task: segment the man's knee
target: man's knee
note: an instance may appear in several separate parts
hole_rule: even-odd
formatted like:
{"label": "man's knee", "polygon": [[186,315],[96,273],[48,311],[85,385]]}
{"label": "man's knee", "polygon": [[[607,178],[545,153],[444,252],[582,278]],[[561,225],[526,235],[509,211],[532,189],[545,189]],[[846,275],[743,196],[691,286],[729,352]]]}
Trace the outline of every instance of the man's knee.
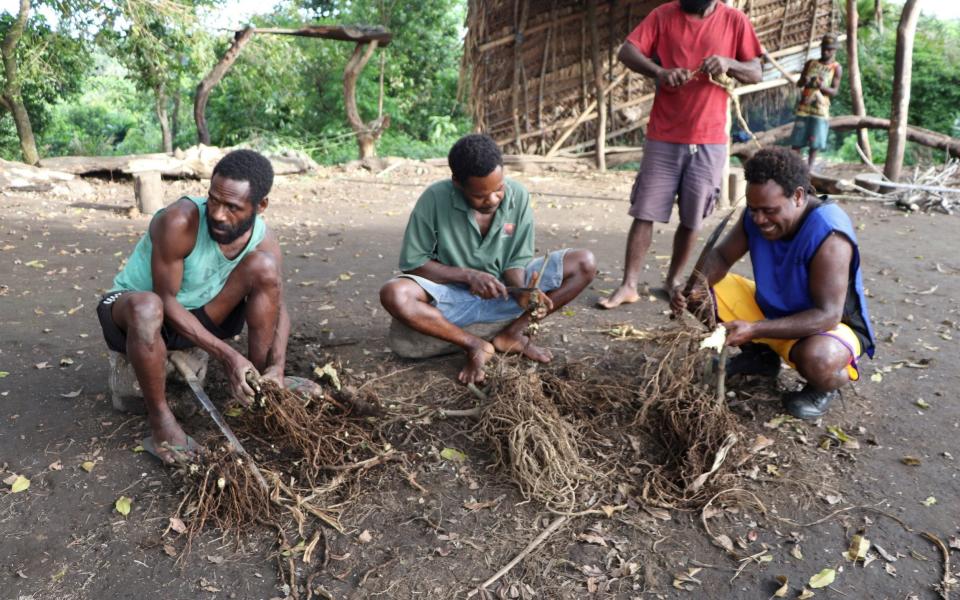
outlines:
{"label": "man's knee", "polygon": [[140,340],[148,341],[154,338],[162,326],[164,318],[162,301],[159,296],[151,292],[141,292],[130,297],[126,310],[126,322],[127,336]]}
{"label": "man's knee", "polygon": [[402,313],[420,299],[412,288],[420,288],[415,284],[407,279],[399,278],[390,281],[383,285],[380,291],[380,301],[385,310],[394,316]]}
{"label": "man's knee", "polygon": [[252,288],[256,290],[262,290],[279,289],[281,280],[280,268],[274,256],[266,252],[260,251],[252,251],[242,260],[242,266],[245,272],[251,280]]}
{"label": "man's knee", "polygon": [[796,345],[791,353],[791,360],[796,366],[798,372],[813,386],[824,391],[834,389],[845,383],[845,379],[838,376],[849,363],[850,359],[849,351],[830,339],[822,336],[815,336]]}
{"label": "man's knee", "polygon": [[577,249],[567,253],[565,257],[565,271],[567,277],[574,276],[586,279],[587,283],[593,280],[597,271],[597,263],[594,255],[590,250],[582,249]]}

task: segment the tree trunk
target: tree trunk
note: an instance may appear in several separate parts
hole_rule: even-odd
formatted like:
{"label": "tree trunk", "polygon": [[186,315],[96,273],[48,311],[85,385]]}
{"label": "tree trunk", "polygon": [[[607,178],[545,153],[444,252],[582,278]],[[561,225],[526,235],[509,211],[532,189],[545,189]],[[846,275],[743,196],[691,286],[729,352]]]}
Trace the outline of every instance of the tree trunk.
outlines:
{"label": "tree trunk", "polygon": [[180,92],[181,88],[178,81],[177,89],[175,91],[173,101],[173,111],[171,121],[171,146],[175,145],[179,132],[179,118],[181,106],[181,94]]}
{"label": "tree trunk", "polygon": [[885,176],[892,181],[897,181],[900,177],[904,158],[912,76],[912,57],[915,33],[919,12],[919,0],[907,0],[903,8],[897,31],[897,43],[895,57],[892,105],[887,156],[884,171]]}
{"label": "tree trunk", "polygon": [[35,165],[39,163],[39,157],[30,119],[21,95],[21,88],[16,53],[17,46],[21,38],[27,22],[30,6],[30,0],[19,0],[19,12],[16,20],[8,31],[0,46],[0,52],[2,56],[5,79],[4,85],[0,99],[0,104],[10,112],[15,123],[24,161],[28,164]]}
{"label": "tree trunk", "polygon": [[[950,137],[941,133],[909,125],[906,129],[906,137],[909,141],[946,152],[953,158],[960,158],[960,139]],[[889,130],[892,124],[889,120],[872,116],[860,117],[849,115],[830,117],[829,124],[830,128],[836,131],[849,131],[864,128],[882,130]],[[772,145],[790,135],[793,125],[788,124],[773,129],[758,133],[757,140],[763,146]],[[735,144],[730,154],[745,160],[754,154],[757,147],[752,142]]]}
{"label": "tree trunk", "polygon": [[603,83],[603,73],[600,52],[595,0],[587,0],[588,18],[590,30],[592,59],[594,75],[594,90],[596,95],[598,115],[595,144],[597,167],[601,172],[606,171],[605,149],[606,133],[606,120],[607,116],[606,105],[606,96]]}
{"label": "tree trunk", "polygon": [[210,145],[210,137],[205,118],[205,109],[209,95],[214,87],[221,81],[238,57],[242,49],[254,35],[255,31],[254,27],[248,27],[241,32],[237,32],[233,42],[220,60],[204,78],[197,87],[194,103],[194,116],[197,128],[198,140],[201,144]]}
{"label": "tree trunk", "polygon": [[879,33],[882,35],[884,30],[882,0],[874,0],[874,15],[875,25]]}
{"label": "tree trunk", "polygon": [[[849,78],[853,111],[856,116],[862,117],[866,116],[866,110],[863,95],[858,53],[858,16],[857,0],[847,0],[847,45]],[[872,150],[870,144],[867,129],[857,129],[857,144],[872,164]]]}
{"label": "tree trunk", "polygon": [[346,64],[344,71],[344,97],[347,120],[357,137],[359,153],[359,159],[364,159],[376,156],[376,143],[391,121],[389,115],[381,115],[369,123],[364,123],[359,114],[356,99],[356,84],[360,74],[378,46],[378,42],[374,40],[368,44],[362,42],[357,44],[351,57]]}
{"label": "tree trunk", "polygon": [[172,138],[167,108],[167,97],[164,84],[160,83],[155,91],[155,109],[162,135],[162,151],[171,156],[173,152]]}

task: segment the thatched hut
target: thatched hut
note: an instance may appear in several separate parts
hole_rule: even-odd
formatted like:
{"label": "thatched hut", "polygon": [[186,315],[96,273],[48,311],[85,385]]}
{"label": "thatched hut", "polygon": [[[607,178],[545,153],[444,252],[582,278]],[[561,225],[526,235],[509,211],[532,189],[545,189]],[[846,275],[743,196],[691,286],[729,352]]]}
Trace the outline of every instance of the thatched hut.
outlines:
{"label": "thatched hut", "polygon": [[[629,33],[653,8],[669,0],[469,0],[464,66],[469,77],[471,106],[476,127],[492,135],[507,152],[569,156],[593,153],[599,136],[597,101],[598,91],[606,91],[604,100],[607,116],[603,129],[603,140],[620,140],[628,144],[638,141],[652,105],[653,82],[624,68],[616,59],[618,48]],[[840,9],[833,0],[731,0],[734,5],[748,14],[767,53],[782,69],[796,74],[826,32],[837,30]],[[785,74],[770,61],[765,61],[763,82],[737,90],[743,95],[786,85]]]}

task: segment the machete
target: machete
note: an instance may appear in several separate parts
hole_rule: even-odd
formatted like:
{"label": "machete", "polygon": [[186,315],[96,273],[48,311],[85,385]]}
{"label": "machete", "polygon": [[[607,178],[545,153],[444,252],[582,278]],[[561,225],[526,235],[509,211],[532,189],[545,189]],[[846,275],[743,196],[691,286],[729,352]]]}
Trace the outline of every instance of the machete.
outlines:
{"label": "machete", "polygon": [[250,455],[243,447],[219,411],[208,397],[195,374],[183,357],[173,352],[169,358],[190,388],[201,406],[208,414],[228,441],[228,446],[231,451],[243,458],[251,473],[265,492],[269,493],[270,487]]}

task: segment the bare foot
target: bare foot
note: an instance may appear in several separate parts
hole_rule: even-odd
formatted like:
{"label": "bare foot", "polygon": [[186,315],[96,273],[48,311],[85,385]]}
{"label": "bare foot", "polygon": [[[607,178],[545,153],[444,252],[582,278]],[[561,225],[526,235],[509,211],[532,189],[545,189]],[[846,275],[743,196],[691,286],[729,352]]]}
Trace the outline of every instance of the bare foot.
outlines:
{"label": "bare foot", "polygon": [[149,421],[151,433],[158,458],[165,463],[172,464],[176,463],[176,458],[172,452],[164,444],[174,447],[185,448],[188,443],[187,436],[171,413],[156,419],[149,417]]}
{"label": "bare foot", "polygon": [[612,309],[624,304],[628,304],[636,302],[641,298],[636,288],[625,285],[620,285],[609,297],[600,299],[597,303],[598,307],[606,309]]}
{"label": "bare foot", "polygon": [[522,335],[513,335],[502,333],[496,336],[493,340],[493,346],[499,351],[505,353],[519,353],[532,360],[543,363],[547,363],[551,361],[553,357],[552,353],[548,350],[540,347],[533,344],[529,337]]}
{"label": "bare foot", "polygon": [[484,367],[487,361],[495,354],[495,346],[489,342],[484,341],[483,344],[471,350],[467,351],[467,362],[459,374],[458,379],[462,384],[480,383],[485,379]]}

